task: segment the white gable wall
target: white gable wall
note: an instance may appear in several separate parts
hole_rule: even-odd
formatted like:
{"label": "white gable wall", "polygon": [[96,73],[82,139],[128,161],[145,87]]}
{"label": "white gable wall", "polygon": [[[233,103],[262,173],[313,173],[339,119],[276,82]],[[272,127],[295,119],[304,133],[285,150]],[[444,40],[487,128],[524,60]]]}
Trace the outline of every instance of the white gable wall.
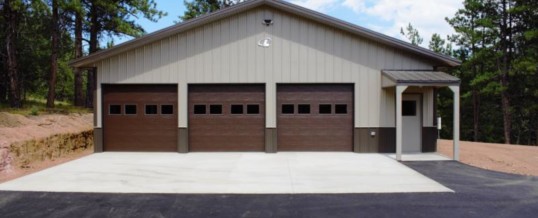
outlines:
{"label": "white gable wall", "polygon": [[[116,83],[121,84],[156,84],[160,83],[179,84],[179,127],[187,127],[187,84],[204,83],[266,83],[267,127],[276,127],[276,83],[355,83],[355,127],[395,127],[394,90],[381,88],[381,69],[416,69],[433,70],[433,64],[406,54],[402,51],[374,42],[363,39],[340,30],[267,7],[261,7],[256,9],[214,22],[101,61],[96,65],[98,84]],[[274,43],[268,48],[257,47],[257,42],[265,37],[271,37]],[[267,27],[261,24],[264,18],[273,18],[274,25]],[[101,115],[99,110],[97,126],[101,128]],[[102,105],[98,99],[98,109]],[[98,98],[101,92],[98,87]]]}

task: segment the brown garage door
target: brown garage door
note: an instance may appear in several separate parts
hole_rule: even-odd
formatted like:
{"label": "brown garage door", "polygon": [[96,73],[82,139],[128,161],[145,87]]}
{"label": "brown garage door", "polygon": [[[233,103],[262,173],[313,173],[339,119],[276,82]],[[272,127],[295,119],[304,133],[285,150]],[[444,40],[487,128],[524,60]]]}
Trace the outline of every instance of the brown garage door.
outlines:
{"label": "brown garage door", "polygon": [[279,151],[352,151],[353,129],[353,85],[279,85],[277,88],[277,146]]}
{"label": "brown garage door", "polygon": [[191,85],[189,88],[189,149],[193,151],[264,151],[265,105],[265,87],[262,85]]}
{"label": "brown garage door", "polygon": [[104,147],[105,151],[177,151],[177,85],[103,85],[103,113]]}

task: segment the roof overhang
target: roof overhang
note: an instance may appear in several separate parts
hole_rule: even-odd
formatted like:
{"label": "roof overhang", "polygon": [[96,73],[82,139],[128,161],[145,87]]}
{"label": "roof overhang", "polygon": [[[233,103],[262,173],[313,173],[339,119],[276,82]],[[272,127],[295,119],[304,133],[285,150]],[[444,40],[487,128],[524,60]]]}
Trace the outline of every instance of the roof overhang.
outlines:
{"label": "roof overhang", "polygon": [[417,55],[434,61],[440,66],[454,67],[461,65],[460,61],[451,57],[439,54],[432,51],[388,36],[332,17],[291,3],[279,0],[249,0],[224,9],[183,22],[172,26],[143,36],[118,45],[108,49],[99,51],[87,56],[69,62],[71,66],[80,68],[89,67],[94,67],[94,63],[127,51],[171,36],[194,28],[264,5],[268,6],[320,23],[348,32],[355,35]]}
{"label": "roof overhang", "polygon": [[437,71],[413,70],[382,70],[382,86],[383,88],[399,86],[430,86],[437,87],[456,86],[460,86],[460,79],[456,77],[443,72]]}

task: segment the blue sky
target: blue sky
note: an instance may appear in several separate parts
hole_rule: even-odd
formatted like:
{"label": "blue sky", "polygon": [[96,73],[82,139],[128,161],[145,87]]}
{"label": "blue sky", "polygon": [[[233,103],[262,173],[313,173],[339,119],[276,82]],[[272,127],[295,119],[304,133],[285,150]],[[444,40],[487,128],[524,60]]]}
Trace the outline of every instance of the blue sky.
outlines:
{"label": "blue sky", "polygon": [[[451,17],[456,13],[457,9],[462,8],[462,0],[286,0],[288,1],[326,14],[351,23],[371,29],[396,38],[403,39],[400,33],[400,28],[410,23],[417,28],[424,39],[422,46],[426,47],[433,33],[439,33],[444,38],[448,35],[454,33],[453,29],[446,23],[445,17]],[[182,0],[156,0],[157,8],[168,13],[168,15],[155,23],[142,18],[138,21],[148,33],[173,25],[185,11],[185,7]],[[129,37],[123,37],[114,39],[116,45],[129,39]]]}

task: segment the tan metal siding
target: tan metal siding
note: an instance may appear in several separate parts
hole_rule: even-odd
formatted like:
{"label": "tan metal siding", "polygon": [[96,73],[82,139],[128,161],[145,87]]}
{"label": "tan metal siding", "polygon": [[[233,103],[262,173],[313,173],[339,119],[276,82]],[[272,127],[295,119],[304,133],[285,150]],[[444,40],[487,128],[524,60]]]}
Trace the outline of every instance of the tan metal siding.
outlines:
{"label": "tan metal siding", "polygon": [[434,122],[434,109],[433,105],[434,103],[434,92],[433,88],[424,88],[423,95],[423,126],[426,127],[432,127]]}
{"label": "tan metal siding", "polygon": [[[405,54],[399,50],[357,37],[342,31],[289,14],[269,8],[259,8],[211,23],[102,61],[97,66],[102,83],[178,83],[181,90],[189,83],[355,83],[355,127],[387,127],[394,126],[393,109],[389,108],[394,100],[393,92],[382,90],[380,69],[432,69],[433,64]],[[270,48],[257,47],[257,42],[266,36],[271,37],[274,42]],[[268,108],[267,127],[276,127],[276,114]],[[266,27],[260,23],[267,17],[273,19],[275,25]],[[268,92],[266,108],[273,107],[274,97]],[[187,127],[186,119],[179,118],[179,127]],[[273,87],[267,86],[268,91]]]}

